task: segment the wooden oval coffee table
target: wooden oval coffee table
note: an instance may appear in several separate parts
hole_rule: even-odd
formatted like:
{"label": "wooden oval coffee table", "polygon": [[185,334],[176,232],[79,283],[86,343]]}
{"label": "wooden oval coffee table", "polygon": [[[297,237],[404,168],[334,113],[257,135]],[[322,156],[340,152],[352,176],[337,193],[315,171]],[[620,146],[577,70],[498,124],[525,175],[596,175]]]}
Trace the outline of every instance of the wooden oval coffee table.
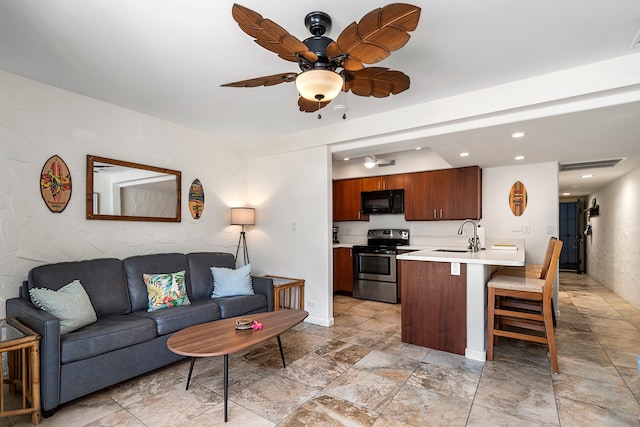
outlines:
{"label": "wooden oval coffee table", "polygon": [[[224,356],[224,419],[227,423],[228,393],[228,355],[275,337],[277,338],[283,366],[286,367],[280,335],[304,320],[308,316],[308,312],[301,310],[284,310],[278,311],[254,314],[250,315],[219,320],[186,328],[177,332],[168,339],[167,343],[168,347],[172,352],[192,358],[186,388],[188,389],[195,360],[198,357]],[[235,330],[235,321],[240,318],[249,318],[263,324],[263,330]]]}

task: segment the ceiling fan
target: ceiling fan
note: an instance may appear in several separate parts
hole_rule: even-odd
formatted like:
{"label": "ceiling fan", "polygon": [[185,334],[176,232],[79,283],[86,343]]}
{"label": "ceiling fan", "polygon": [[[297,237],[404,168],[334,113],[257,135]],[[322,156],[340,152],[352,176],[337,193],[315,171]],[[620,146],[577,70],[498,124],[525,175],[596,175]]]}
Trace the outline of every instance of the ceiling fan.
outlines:
{"label": "ceiling fan", "polygon": [[410,37],[409,33],[417,28],[421,7],[400,3],[394,3],[368,12],[358,23],[353,22],[341,32],[336,41],[324,36],[331,26],[331,18],[327,13],[317,11],[309,13],[305,18],[305,25],[312,35],[302,42],[274,22],[247,8],[237,4],[233,5],[232,16],[244,32],[255,39],[256,44],[275,53],[282,59],[298,63],[301,72],[283,73],[223,84],[224,87],[247,87],[268,86],[295,81],[300,95],[298,102],[299,110],[305,112],[314,112],[324,107],[342,91],[361,96],[385,97],[405,91],[410,87],[410,78],[402,72],[382,67],[365,67],[364,64],[374,64],[384,59],[407,43]]}

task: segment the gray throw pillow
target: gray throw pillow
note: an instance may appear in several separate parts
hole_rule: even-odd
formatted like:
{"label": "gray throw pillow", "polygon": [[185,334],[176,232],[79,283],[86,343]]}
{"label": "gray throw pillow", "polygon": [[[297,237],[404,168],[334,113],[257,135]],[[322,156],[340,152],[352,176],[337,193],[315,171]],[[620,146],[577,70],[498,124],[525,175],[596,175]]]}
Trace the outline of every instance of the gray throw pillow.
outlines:
{"label": "gray throw pillow", "polygon": [[237,269],[211,267],[211,271],[213,276],[213,291],[211,297],[216,298],[232,296],[249,295],[253,295],[254,291],[251,278],[251,265],[249,264],[245,266]]}
{"label": "gray throw pillow", "polygon": [[58,318],[60,322],[60,333],[63,335],[97,321],[97,316],[88,295],[79,280],[75,280],[56,291],[44,288],[33,288],[29,291],[31,299],[36,306]]}

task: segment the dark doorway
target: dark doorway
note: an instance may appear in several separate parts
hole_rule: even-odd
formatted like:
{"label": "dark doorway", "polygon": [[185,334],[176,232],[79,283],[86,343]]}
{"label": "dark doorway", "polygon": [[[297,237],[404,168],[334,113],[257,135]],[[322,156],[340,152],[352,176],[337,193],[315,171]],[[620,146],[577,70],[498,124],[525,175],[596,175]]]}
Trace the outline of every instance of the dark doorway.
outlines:
{"label": "dark doorway", "polygon": [[559,233],[559,238],[563,241],[563,245],[559,262],[559,269],[564,270],[575,271],[580,274],[584,272],[582,244],[583,240],[581,230],[581,205],[580,200],[572,202],[560,202]]}

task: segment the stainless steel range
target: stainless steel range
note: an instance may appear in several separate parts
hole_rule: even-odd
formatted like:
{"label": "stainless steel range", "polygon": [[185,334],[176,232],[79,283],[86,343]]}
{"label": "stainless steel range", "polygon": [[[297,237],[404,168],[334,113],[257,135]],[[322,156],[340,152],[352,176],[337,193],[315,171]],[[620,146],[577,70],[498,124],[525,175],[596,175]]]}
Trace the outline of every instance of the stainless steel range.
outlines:
{"label": "stainless steel range", "polygon": [[353,246],[354,279],[353,290],[353,297],[392,303],[398,303],[397,274],[396,254],[398,246],[409,245],[409,230],[403,229],[376,229],[368,231],[368,246]]}

